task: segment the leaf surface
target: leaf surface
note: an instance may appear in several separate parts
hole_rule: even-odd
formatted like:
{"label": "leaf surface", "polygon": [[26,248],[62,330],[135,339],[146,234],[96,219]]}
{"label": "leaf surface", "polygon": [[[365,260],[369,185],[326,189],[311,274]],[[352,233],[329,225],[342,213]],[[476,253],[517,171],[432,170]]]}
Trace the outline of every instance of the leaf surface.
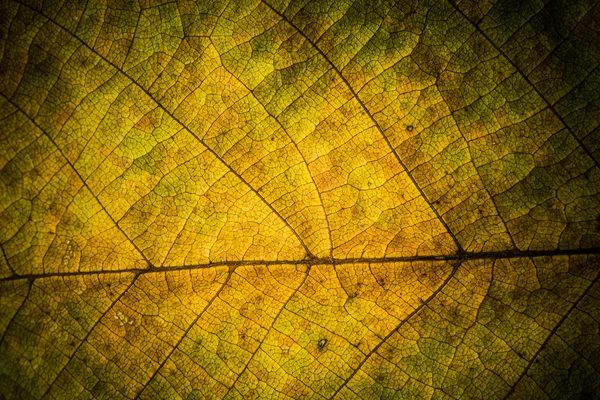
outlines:
{"label": "leaf surface", "polygon": [[597,3],[584,1],[515,2],[431,1],[235,1],[45,2],[9,0],[1,4],[0,33],[0,212],[4,223],[0,230],[0,392],[4,398],[64,399],[83,398],[547,398],[592,397],[600,391],[600,316],[599,312],[600,188],[597,81],[598,54]]}

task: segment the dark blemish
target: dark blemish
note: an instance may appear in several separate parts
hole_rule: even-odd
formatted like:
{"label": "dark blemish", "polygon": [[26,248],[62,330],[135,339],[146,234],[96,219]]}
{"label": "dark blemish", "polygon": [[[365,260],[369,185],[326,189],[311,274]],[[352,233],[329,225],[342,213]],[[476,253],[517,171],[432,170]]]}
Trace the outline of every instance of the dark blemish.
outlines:
{"label": "dark blemish", "polygon": [[406,128],[406,129],[408,132],[412,132],[414,128],[413,125],[408,125]]}
{"label": "dark blemish", "polygon": [[72,342],[71,341],[70,346],[75,346],[75,344],[76,343]]}
{"label": "dark blemish", "polygon": [[244,333],[243,333],[240,335],[241,339],[245,339],[246,338],[246,334]]}
{"label": "dark blemish", "polygon": [[327,344],[328,343],[327,339],[322,339],[318,341],[318,347],[320,351],[324,351],[323,350]]}
{"label": "dark blemish", "polygon": [[351,299],[355,298],[357,297],[357,293],[351,293],[348,297]]}
{"label": "dark blemish", "polygon": [[380,280],[379,278],[379,283],[381,286],[385,286],[385,282],[386,283],[384,279],[382,277]]}

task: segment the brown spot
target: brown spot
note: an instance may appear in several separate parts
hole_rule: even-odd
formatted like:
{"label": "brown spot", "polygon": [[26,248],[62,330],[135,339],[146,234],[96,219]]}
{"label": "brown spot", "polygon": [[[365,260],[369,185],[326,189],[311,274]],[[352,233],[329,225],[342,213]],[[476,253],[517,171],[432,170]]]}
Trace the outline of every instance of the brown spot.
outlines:
{"label": "brown spot", "polygon": [[317,344],[320,351],[323,351],[328,342],[328,340],[323,338],[324,339],[320,339]]}

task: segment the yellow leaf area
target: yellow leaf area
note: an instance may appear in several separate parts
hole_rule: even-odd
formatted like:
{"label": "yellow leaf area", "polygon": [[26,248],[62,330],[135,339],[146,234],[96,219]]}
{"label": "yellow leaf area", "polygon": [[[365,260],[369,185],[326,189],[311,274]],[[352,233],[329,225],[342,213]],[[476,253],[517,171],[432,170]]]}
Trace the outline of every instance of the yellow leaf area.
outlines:
{"label": "yellow leaf area", "polygon": [[338,399],[445,398],[591,398],[600,393],[600,166],[600,66],[599,3],[581,0],[516,1],[432,0],[214,0],[5,0],[0,5],[0,399],[334,398]]}
{"label": "yellow leaf area", "polygon": [[[545,387],[559,395],[571,390],[598,391],[597,370],[598,360],[585,355],[600,350],[598,302],[600,285],[593,284],[599,259],[595,256],[547,257],[465,261],[459,264],[437,261],[300,265],[259,265],[132,273],[111,273],[41,278],[34,281],[3,282],[3,310],[2,317],[2,381],[4,393],[23,398],[256,398],[384,398],[399,397],[438,398],[442,397],[501,398],[515,385],[513,394],[536,399]],[[522,380],[519,375],[530,365],[529,373]],[[554,386],[540,386],[552,381]]]}

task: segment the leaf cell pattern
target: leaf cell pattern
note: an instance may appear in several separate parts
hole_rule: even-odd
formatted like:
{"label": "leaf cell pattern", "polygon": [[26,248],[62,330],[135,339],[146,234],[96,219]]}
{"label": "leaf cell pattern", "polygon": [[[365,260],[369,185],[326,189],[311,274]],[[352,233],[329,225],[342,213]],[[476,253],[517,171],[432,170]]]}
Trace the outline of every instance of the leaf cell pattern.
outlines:
{"label": "leaf cell pattern", "polygon": [[599,4],[594,1],[352,0],[118,1],[8,0],[0,3],[0,298],[0,399],[316,398],[337,399],[446,398],[597,398],[600,391],[600,195]]}

